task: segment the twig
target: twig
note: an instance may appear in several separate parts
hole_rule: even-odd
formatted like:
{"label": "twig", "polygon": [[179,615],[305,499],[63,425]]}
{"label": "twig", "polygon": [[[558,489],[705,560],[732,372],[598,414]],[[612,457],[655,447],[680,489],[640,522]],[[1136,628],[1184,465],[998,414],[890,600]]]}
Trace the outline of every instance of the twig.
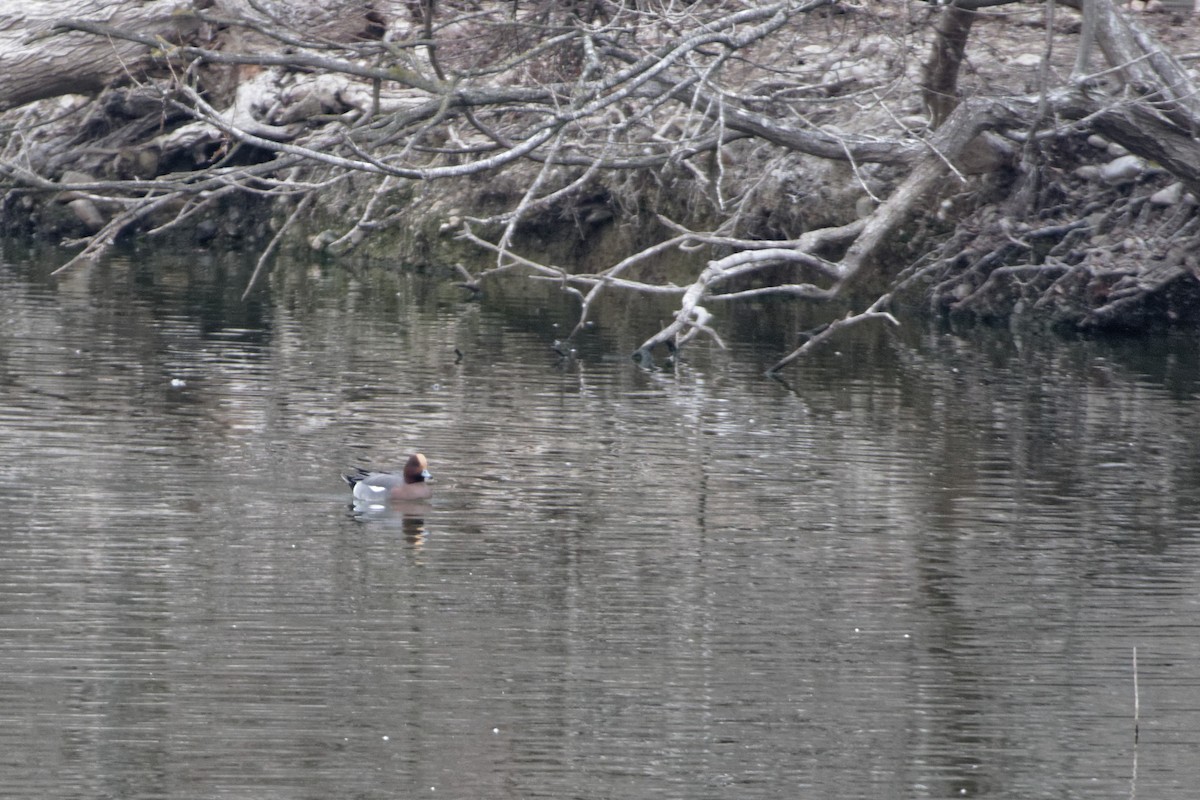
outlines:
{"label": "twig", "polygon": [[578,321],[568,338],[569,339],[585,328],[592,305],[605,287],[613,284],[621,273],[630,266],[642,260],[659,254],[686,240],[687,236],[677,236],[659,243],[624,259],[604,272],[591,288],[583,300]]}
{"label": "twig", "polygon": [[317,196],[317,192],[310,192],[303,197],[260,255],[255,268],[247,284],[241,297],[243,301],[247,299],[264,269],[266,264],[278,248],[283,236],[292,226],[295,221],[305,213]]}
{"label": "twig", "polygon": [[1135,745],[1137,745],[1139,738],[1140,716],[1140,702],[1138,682],[1137,648],[1135,645],[1132,652],[1133,672],[1134,702],[1134,723]]}
{"label": "twig", "polygon": [[[497,245],[478,236],[470,229],[469,224],[464,224],[458,236],[496,254],[502,261],[495,266],[483,271],[463,285],[476,290],[485,276],[524,266],[533,271],[534,276],[548,277],[558,282],[563,290],[583,300],[583,293],[568,284],[572,277],[563,269],[538,263],[514,253],[510,250],[503,250]],[[461,274],[470,275],[461,265],[457,268]]]}
{"label": "twig", "polygon": [[886,321],[893,326],[898,327],[900,323],[890,312],[869,310],[856,314],[848,314],[843,318],[832,323],[822,329],[810,338],[801,346],[775,364],[766,371],[767,376],[773,376],[789,364],[841,330],[870,320],[881,319]]}
{"label": "twig", "polygon": [[127,227],[175,201],[177,196],[172,194],[151,199],[147,198],[142,204],[123,211],[108,222],[98,232],[87,239],[87,243],[83,250],[53,271],[51,276],[57,276],[78,264],[93,263],[97,260],[114,245],[119,234]]}

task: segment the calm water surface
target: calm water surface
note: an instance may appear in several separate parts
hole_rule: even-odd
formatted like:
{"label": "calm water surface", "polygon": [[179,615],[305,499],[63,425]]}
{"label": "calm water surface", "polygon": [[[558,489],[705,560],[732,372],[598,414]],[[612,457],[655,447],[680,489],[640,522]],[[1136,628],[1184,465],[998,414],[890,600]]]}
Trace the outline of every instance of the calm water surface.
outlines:
{"label": "calm water surface", "polygon": [[[0,795],[33,798],[580,798],[1193,797],[1200,778],[1200,416],[1194,340],[1102,343],[904,329],[896,338],[865,330],[788,373],[788,384],[760,378],[783,345],[753,340],[764,311],[726,322],[732,349],[695,346],[680,367],[640,372],[625,356],[659,320],[610,309],[568,362],[549,349],[570,314],[555,302],[465,301],[458,290],[425,277],[296,269],[248,305],[238,301],[246,267],[203,256],[121,258],[56,282],[45,275],[52,264],[11,252],[0,268]],[[338,473],[357,464],[397,466],[417,447],[428,455],[438,490],[431,505],[375,511],[352,509]],[[1133,648],[1137,647],[1140,738],[1135,748]]]}

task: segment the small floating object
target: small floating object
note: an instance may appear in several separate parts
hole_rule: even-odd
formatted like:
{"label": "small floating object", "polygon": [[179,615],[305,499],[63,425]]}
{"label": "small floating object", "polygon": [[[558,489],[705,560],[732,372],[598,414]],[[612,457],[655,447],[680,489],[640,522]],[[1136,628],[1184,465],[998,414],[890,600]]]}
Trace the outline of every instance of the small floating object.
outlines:
{"label": "small floating object", "polygon": [[169,385],[173,388],[184,388],[187,384],[185,380],[178,378],[172,378]]}

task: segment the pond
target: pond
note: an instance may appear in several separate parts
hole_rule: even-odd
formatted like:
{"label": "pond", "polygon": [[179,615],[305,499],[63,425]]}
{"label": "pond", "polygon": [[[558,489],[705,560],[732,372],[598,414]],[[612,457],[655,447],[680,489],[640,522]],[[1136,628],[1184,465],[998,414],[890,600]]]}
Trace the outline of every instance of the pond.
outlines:
{"label": "pond", "polygon": [[[401,798],[1192,797],[1200,777],[1200,349],[1193,340],[1075,341],[997,331],[857,330],[787,371],[785,383],[761,377],[789,343],[760,335],[768,306],[722,321],[729,350],[698,341],[669,369],[641,370],[627,357],[663,313],[610,306],[565,359],[550,346],[571,323],[572,307],[553,296],[469,298],[436,276],[296,264],[244,304],[245,262],[203,253],[128,253],[57,280],[47,277],[57,257],[9,249],[0,272],[0,783],[11,796],[46,798]],[[340,475],[356,466],[395,467],[420,449],[436,479],[431,503],[381,508],[354,507]]]}

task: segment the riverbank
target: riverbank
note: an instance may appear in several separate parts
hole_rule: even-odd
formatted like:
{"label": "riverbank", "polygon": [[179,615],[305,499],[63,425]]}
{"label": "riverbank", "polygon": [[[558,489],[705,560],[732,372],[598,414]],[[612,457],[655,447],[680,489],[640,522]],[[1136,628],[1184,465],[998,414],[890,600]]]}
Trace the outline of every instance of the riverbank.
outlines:
{"label": "riverbank", "polygon": [[[598,291],[680,297],[676,318],[642,349],[720,333],[706,326],[707,306],[773,293],[827,306],[813,321],[849,313],[856,321],[915,311],[988,322],[1026,321],[1071,330],[1144,331],[1200,324],[1200,265],[1195,252],[1197,178],[1189,138],[1175,132],[1199,111],[1183,85],[1197,44],[1191,17],[1172,11],[1141,13],[1101,4],[1092,79],[1078,79],[1082,18],[1072,9],[1008,4],[976,12],[896,2],[871,7],[779,2],[750,10],[723,4],[679,14],[636,14],[598,3],[589,13],[482,3],[480,15],[446,2],[433,17],[380,3],[362,28],[340,21],[323,44],[278,20],[219,18],[194,11],[143,24],[174,46],[135,57],[148,29],[59,21],[50,38],[112,36],[131,45],[122,73],[88,94],[52,94],[3,113],[5,193],[0,220],[10,232],[77,242],[83,251],[64,268],[81,269],[123,237],[259,252],[255,281],[264,280],[278,251],[305,249],[324,260],[366,256],[403,265],[447,267],[467,287],[509,278],[552,280],[581,299],[581,325]],[[1125,46],[1143,54],[1106,69]]]}

